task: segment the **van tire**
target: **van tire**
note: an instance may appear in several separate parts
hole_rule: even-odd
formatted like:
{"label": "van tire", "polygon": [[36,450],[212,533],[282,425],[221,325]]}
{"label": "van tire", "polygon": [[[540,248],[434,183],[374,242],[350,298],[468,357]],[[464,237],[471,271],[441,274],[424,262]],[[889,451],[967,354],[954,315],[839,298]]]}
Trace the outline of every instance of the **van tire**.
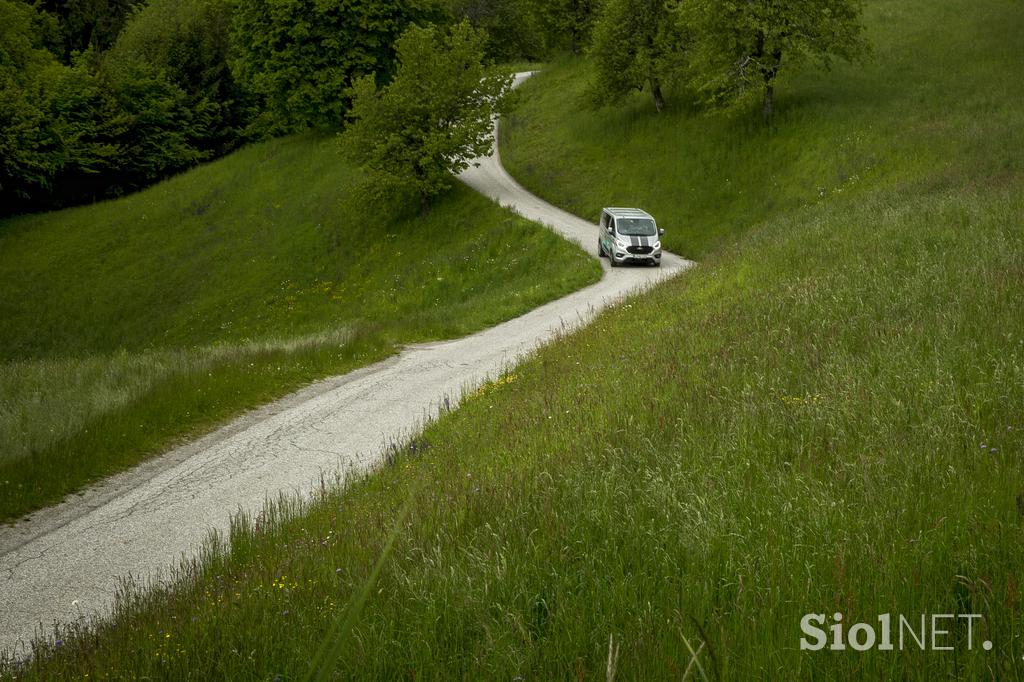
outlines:
{"label": "van tire", "polygon": [[599,238],[597,250],[598,250],[598,257],[601,258],[607,257],[606,256],[601,242]]}
{"label": "van tire", "polygon": [[608,257],[612,268],[618,268],[620,264],[615,260],[613,256],[609,254]]}

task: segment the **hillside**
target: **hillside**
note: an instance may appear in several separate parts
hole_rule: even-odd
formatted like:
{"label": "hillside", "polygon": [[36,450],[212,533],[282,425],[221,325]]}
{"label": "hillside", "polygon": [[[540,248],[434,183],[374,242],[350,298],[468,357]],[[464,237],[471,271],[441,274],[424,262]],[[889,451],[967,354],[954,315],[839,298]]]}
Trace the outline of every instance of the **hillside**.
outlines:
{"label": "hillside", "polygon": [[[400,344],[459,336],[509,318],[598,279],[601,268],[577,248],[459,186],[425,216],[402,214],[392,207],[375,207],[359,200],[360,175],[341,159],[333,138],[290,137],[253,146],[116,202],[0,221],[0,521],[56,500],[92,480],[159,452],[175,439],[204,430],[243,409],[268,401],[310,381],[383,358]],[[522,257],[537,252],[549,254],[544,260]]]}
{"label": "hillside", "polygon": [[503,128],[503,159],[507,167],[532,193],[592,221],[602,205],[643,205],[667,228],[666,246],[684,256],[702,259],[766,220],[798,208],[883,189],[953,187],[987,177],[1006,178],[1022,172],[1024,140],[1018,104],[1024,95],[1024,85],[1010,70],[1024,59],[1024,47],[1017,37],[1020,28],[1019,3],[985,2],[965,9],[959,2],[924,6],[915,2],[870,1],[865,5],[866,36],[873,52],[863,63],[836,62],[829,73],[811,67],[782,73],[775,119],[767,128],[756,114],[756,102],[736,110],[700,115],[686,93],[669,91],[666,113],[657,115],[645,92],[596,110],[584,101],[584,91],[591,76],[588,63],[575,59],[559,61],[523,86],[523,104]]}
{"label": "hillside", "polygon": [[[777,127],[763,131],[754,111],[707,115],[681,109],[657,118],[640,97],[615,110],[581,111],[571,95],[585,79],[585,62],[560,63],[524,86],[523,106],[502,150],[516,174],[537,192],[584,216],[616,202],[648,207],[670,231],[668,245],[702,261],[692,272],[627,300],[482,389],[423,433],[391,466],[305,508],[273,507],[261,519],[238,519],[229,549],[185,567],[175,587],[126,593],[113,623],[67,630],[60,647],[42,642],[24,677],[133,676],[291,679],[332,672],[341,679],[600,679],[614,659],[619,679],[1020,679],[1024,674],[1020,577],[1024,568],[1024,242],[1024,81],[1024,8],[1006,1],[871,0],[865,14],[875,57],[866,67],[795,71],[780,91]],[[801,619],[811,612],[877,625],[882,613],[917,623],[936,614],[976,614],[971,635],[959,619],[937,641],[953,651],[922,650],[909,640],[903,651],[801,651]]]}

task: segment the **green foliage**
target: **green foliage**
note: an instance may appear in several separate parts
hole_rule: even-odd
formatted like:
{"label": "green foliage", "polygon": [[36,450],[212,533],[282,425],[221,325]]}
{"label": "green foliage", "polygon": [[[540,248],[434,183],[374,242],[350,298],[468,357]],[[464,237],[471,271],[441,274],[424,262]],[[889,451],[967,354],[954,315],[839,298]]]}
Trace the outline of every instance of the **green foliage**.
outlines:
{"label": "green foliage", "polygon": [[535,60],[544,55],[547,49],[531,0],[451,0],[447,11],[456,21],[467,20],[476,28],[487,32],[486,57],[498,62],[510,62],[516,60]]}
{"label": "green foliage", "polygon": [[41,37],[34,23],[35,14],[26,4],[12,0],[0,0],[0,196],[11,202],[24,195],[29,188],[46,183],[60,164],[52,152],[59,147],[59,141],[48,125],[45,110],[45,102],[49,96],[54,68],[58,66],[51,54],[43,47]]}
{"label": "green foliage", "polygon": [[560,51],[581,52],[589,42],[593,22],[601,0],[447,0],[447,12],[456,21],[466,19],[476,28],[486,31],[489,37],[486,48],[487,58],[506,63],[522,60],[535,61]]}
{"label": "green foliage", "polygon": [[436,28],[409,28],[396,43],[399,65],[393,82],[379,89],[372,75],[358,80],[352,89],[352,123],[341,137],[346,150],[371,174],[377,187],[418,195],[424,203],[451,186],[453,174],[466,168],[470,160],[489,152],[492,142],[492,116],[509,109],[512,76],[502,75],[483,65],[485,34],[464,21],[445,34]]}
{"label": "green foliage", "polygon": [[115,181],[106,190],[108,195],[137,189],[171,173],[195,164],[206,156],[197,146],[195,139],[200,136],[204,121],[203,112],[191,109],[187,93],[166,78],[163,72],[156,67],[137,61],[120,62],[108,61],[97,76],[106,96],[100,105],[108,108],[94,117],[97,127],[97,138],[111,141],[117,148],[116,164],[112,169]]}
{"label": "green foliage", "polygon": [[827,69],[835,57],[853,59],[865,53],[860,0],[758,0],[722,3],[717,0],[690,0],[679,5],[679,21],[693,33],[694,43],[691,52],[691,79],[693,84],[708,100],[717,102],[736,98],[752,87],[763,92],[763,110],[766,118],[772,115],[775,79],[785,66],[813,57]]}
{"label": "green foliage", "polygon": [[203,154],[192,144],[197,116],[189,107],[186,93],[165,79],[160,71],[143,63],[104,60],[89,50],[71,66],[52,64],[27,81],[35,95],[33,115],[35,127],[19,138],[22,153],[14,155],[9,170],[10,182],[4,184],[5,212],[48,205],[65,205],[105,196],[114,196],[136,189],[201,160]]}
{"label": "green foliage", "polygon": [[243,140],[253,104],[233,80],[229,69],[231,4],[228,0],[156,0],[134,14],[115,45],[105,53],[89,47],[68,65],[59,64],[45,49],[45,22],[24,3],[0,0],[5,36],[0,64],[0,147],[4,161],[0,176],[0,196],[4,197],[3,214],[47,206],[62,206],[133,191],[198,162],[227,152]]}
{"label": "green foliage", "polygon": [[583,51],[589,44],[594,23],[603,0],[528,0],[545,39],[545,46],[548,51],[557,50],[568,50],[575,54]]}
{"label": "green foliage", "polygon": [[186,94],[186,106],[193,116],[193,126],[189,133],[189,142],[206,156],[219,155],[229,151],[244,139],[244,130],[253,115],[251,98],[234,79],[229,66],[231,54],[232,0],[153,0],[144,9],[133,17],[106,58],[123,65],[144,64]]}
{"label": "green foliage", "polygon": [[433,0],[236,0],[233,37],[239,51],[233,66],[241,81],[265,99],[266,113],[262,124],[265,130],[295,130],[310,126],[336,129],[341,127],[349,102],[344,94],[358,76],[376,72],[384,83],[391,73],[394,59],[394,42],[408,25],[440,16],[439,5]]}
{"label": "green foliage", "polygon": [[678,77],[683,67],[682,53],[686,43],[684,31],[669,10],[666,0],[607,0],[595,24],[591,52],[595,68],[595,77],[588,96],[596,104],[604,104],[619,98],[630,91],[648,89],[659,113],[665,106],[663,84]]}
{"label": "green foliage", "polygon": [[39,9],[41,19],[48,22],[47,39],[53,52],[65,63],[70,64],[77,53],[82,53],[91,48],[102,52],[113,46],[132,13],[146,4],[146,0],[36,0],[23,0]]}

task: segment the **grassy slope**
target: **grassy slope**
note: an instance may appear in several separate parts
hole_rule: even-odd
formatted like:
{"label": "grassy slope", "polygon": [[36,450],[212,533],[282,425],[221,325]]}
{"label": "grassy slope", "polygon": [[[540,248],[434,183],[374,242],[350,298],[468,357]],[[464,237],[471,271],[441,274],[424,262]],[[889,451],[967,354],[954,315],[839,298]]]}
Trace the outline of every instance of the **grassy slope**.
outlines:
{"label": "grassy slope", "polygon": [[491,325],[599,278],[599,267],[567,243],[459,186],[425,217],[401,218],[389,210],[367,212],[353,199],[359,176],[340,159],[333,140],[304,136],[257,145],[125,199],[84,208],[9,220],[0,225],[0,495],[0,520],[54,500],[98,476],[132,464],[166,446],[169,440],[212,425],[243,408],[264,402],[313,379],[385,357],[396,344],[456,336]]}
{"label": "grassy slope", "polygon": [[[1019,6],[995,0],[941,6],[915,1],[869,5],[880,72],[916,71],[940,82],[950,70],[991,97],[985,115],[964,99],[930,124],[944,132],[944,145],[912,156],[893,181],[780,210],[707,258],[697,270],[616,308],[481,391],[429,429],[394,465],[290,519],[286,508],[237,526],[230,554],[212,553],[203,567],[189,566],[173,591],[136,594],[122,602],[117,622],[41,650],[28,673],[43,677],[64,673],[183,677],[195,672],[237,680],[305,676],[322,642],[337,642],[335,663],[342,677],[593,679],[604,675],[609,634],[620,643],[619,678],[679,678],[691,659],[683,640],[707,643],[700,659],[709,676],[728,679],[801,678],[1019,678],[1024,676],[1020,580],[1024,562],[1024,320],[1018,308],[1024,289],[1024,183],[1019,150],[1002,148],[1024,121],[1019,35],[1024,19]],[[962,626],[955,631],[959,652],[799,652],[799,621],[811,612],[843,611],[847,623],[893,614],[982,613],[970,653]],[[942,108],[914,87],[891,92],[907,110]],[[896,138],[905,134],[880,106],[875,128]],[[944,46],[952,38],[963,48],[952,70]],[[394,542],[374,583],[374,566],[390,540]],[[636,361],[607,362],[612,347]],[[982,638],[994,641],[992,653],[978,650]]]}
{"label": "grassy slope", "polygon": [[[984,3],[964,18],[962,5],[947,2],[921,16],[917,4],[872,1],[865,12],[875,56],[866,64],[837,63],[830,75],[814,70],[792,71],[781,77],[775,126],[766,129],[752,107],[713,116],[694,116],[684,94],[670,94],[668,112],[658,117],[646,92],[626,98],[617,105],[594,111],[581,98],[590,73],[579,59],[552,64],[542,76],[523,85],[523,105],[503,129],[503,162],[529,190],[583,217],[596,220],[600,206],[639,205],[653,213],[668,233],[664,242],[670,249],[699,260],[770,216],[833,196],[902,185],[922,179],[935,182],[1003,169],[1006,175],[1020,170],[1019,150],[1024,144],[1016,101],[1021,91],[1005,68],[1021,60],[1016,21],[1000,21],[1005,3]],[[936,33],[939,25],[957,29]]]}

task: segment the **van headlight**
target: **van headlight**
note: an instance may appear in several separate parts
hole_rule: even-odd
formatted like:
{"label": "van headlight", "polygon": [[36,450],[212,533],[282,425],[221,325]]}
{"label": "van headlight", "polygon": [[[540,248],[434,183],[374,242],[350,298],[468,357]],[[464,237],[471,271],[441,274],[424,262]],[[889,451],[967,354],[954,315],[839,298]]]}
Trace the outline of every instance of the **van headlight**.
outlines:
{"label": "van headlight", "polygon": [[660,250],[661,248],[661,243],[662,242],[658,241],[654,243],[653,248],[655,250]]}
{"label": "van headlight", "polygon": [[629,245],[628,243],[616,238],[615,243],[618,248],[622,249],[626,249]]}

